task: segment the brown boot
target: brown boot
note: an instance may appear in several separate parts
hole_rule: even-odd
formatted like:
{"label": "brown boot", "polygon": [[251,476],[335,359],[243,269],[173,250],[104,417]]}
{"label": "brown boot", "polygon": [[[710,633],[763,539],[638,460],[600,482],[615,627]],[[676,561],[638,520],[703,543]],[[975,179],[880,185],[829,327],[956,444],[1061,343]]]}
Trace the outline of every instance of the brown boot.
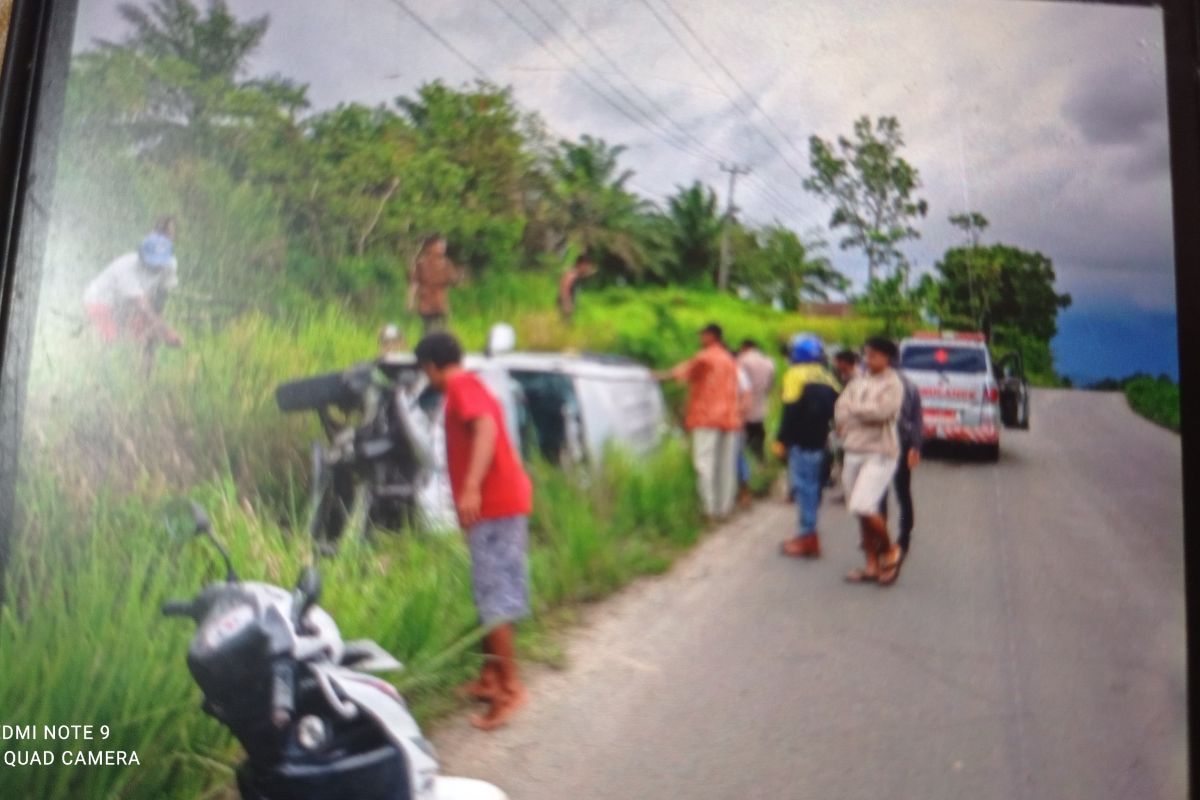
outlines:
{"label": "brown boot", "polygon": [[784,555],[792,557],[802,557],[806,548],[803,538],[798,536],[790,538],[783,543],[781,547],[781,551]]}
{"label": "brown boot", "polygon": [[863,526],[861,534],[861,547],[865,556],[865,564],[862,573],[866,580],[873,581],[878,579],[879,573],[879,559],[880,543],[872,531]]}
{"label": "brown boot", "polygon": [[802,538],[802,540],[805,544],[805,549],[801,556],[806,558],[815,559],[821,557],[821,549],[819,535],[815,530],[812,533]]}
{"label": "brown boot", "polygon": [[818,536],[815,532],[807,535],[794,537],[786,541],[781,548],[783,553],[788,556],[800,558],[818,558],[820,554],[820,545]]}

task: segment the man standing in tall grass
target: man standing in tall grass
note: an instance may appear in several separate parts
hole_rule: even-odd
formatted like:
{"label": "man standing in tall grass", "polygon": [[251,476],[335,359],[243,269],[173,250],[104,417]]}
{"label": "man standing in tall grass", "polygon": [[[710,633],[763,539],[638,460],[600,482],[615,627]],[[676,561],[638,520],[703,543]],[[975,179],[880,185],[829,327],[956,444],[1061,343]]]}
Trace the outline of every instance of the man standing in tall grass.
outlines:
{"label": "man standing in tall grass", "polygon": [[562,320],[569,324],[572,320],[576,309],[578,292],[580,283],[596,273],[596,266],[594,261],[586,252],[577,257],[573,265],[565,272],[560,280],[557,302]]}
{"label": "man standing in tall grass", "polygon": [[485,658],[480,678],[465,688],[468,694],[491,703],[488,712],[471,720],[475,726],[488,731],[503,725],[528,696],[519,680],[514,645],[514,622],[529,615],[528,517],[532,509],[532,485],[509,439],[501,407],[479,378],[462,368],[462,349],[457,339],[446,333],[434,333],[424,338],[415,349],[416,360],[433,387],[445,395],[444,417],[448,473],[460,523],[466,534],[471,557],[473,594],[482,622],[488,632],[482,641]]}
{"label": "man standing in tall grass", "polygon": [[738,366],[733,356],[725,346],[721,327],[713,322],[699,332],[701,349],[698,354],[668,370],[655,373],[660,380],[678,380],[688,385],[688,403],[684,423],[692,438],[692,457],[698,480],[698,489],[705,515],[711,520],[726,518],[732,512],[737,492],[737,450],[742,422],[739,406],[739,387]]}
{"label": "man standing in tall grass", "polygon": [[417,311],[422,321],[424,334],[446,330],[450,311],[449,300],[449,289],[461,282],[462,275],[460,270],[447,255],[447,241],[441,234],[433,234],[425,239],[410,271],[408,291],[408,309]]}

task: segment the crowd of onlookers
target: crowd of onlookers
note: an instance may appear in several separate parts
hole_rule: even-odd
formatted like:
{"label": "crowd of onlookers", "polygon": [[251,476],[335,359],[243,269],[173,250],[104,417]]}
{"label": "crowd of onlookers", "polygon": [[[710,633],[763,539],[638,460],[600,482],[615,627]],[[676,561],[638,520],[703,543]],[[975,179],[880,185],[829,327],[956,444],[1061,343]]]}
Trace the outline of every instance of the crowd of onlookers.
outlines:
{"label": "crowd of onlookers", "polygon": [[[790,500],[798,506],[798,530],[781,545],[784,555],[816,559],[822,554],[818,522],[824,490],[840,482],[846,507],[857,520],[865,564],[846,575],[848,582],[893,585],[908,552],[914,520],[910,475],[920,460],[922,425],[921,399],[915,387],[896,370],[897,344],[884,336],[868,339],[861,355],[846,349],[829,358],[820,337],[799,333],[787,345],[788,366],[779,382],[781,413],[771,452],[786,463]],[[699,497],[705,516],[712,520],[724,520],[734,511],[740,484],[743,503],[749,500],[750,459],[766,460],[764,426],[771,393],[776,385],[774,363],[754,340],[744,340],[736,354],[726,345],[721,327],[714,323],[700,330],[700,349],[694,356],[658,374],[659,379],[683,381],[689,388],[684,424],[690,436]],[[887,522],[887,498],[894,485],[900,507],[900,528],[894,542]]]}

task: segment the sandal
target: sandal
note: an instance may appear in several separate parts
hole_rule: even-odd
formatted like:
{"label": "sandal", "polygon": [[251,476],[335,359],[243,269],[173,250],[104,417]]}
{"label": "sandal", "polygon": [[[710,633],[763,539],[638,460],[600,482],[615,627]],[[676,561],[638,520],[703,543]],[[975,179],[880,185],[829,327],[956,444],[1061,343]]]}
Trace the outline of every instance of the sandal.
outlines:
{"label": "sandal", "polygon": [[844,581],[848,583],[869,583],[878,582],[879,576],[867,573],[864,568],[857,568],[844,576]]}
{"label": "sandal", "polygon": [[904,561],[904,555],[902,551],[890,566],[883,566],[881,563],[881,572],[878,579],[880,586],[891,586],[898,580],[902,565]]}

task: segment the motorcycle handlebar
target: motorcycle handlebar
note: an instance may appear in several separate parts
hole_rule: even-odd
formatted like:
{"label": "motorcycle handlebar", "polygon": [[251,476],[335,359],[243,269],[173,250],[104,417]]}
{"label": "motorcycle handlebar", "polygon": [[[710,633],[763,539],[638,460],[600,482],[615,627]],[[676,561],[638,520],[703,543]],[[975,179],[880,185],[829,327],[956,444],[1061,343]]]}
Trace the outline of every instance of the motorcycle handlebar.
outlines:
{"label": "motorcycle handlebar", "polygon": [[167,617],[194,617],[194,601],[190,600],[166,600],[161,607],[161,613]]}

